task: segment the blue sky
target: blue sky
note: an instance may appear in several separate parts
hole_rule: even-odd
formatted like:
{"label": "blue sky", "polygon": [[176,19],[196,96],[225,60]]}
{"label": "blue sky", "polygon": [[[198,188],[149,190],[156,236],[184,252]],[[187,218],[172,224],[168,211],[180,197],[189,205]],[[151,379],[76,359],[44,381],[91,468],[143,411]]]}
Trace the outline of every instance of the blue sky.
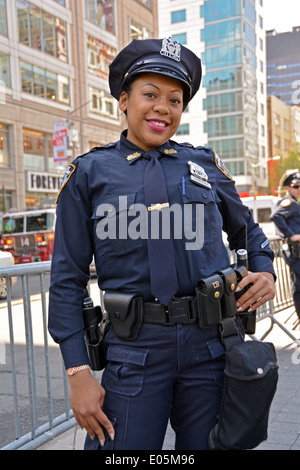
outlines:
{"label": "blue sky", "polygon": [[279,32],[284,32],[292,30],[292,26],[300,26],[300,0],[264,0],[264,15],[265,29],[267,30],[275,28]]}

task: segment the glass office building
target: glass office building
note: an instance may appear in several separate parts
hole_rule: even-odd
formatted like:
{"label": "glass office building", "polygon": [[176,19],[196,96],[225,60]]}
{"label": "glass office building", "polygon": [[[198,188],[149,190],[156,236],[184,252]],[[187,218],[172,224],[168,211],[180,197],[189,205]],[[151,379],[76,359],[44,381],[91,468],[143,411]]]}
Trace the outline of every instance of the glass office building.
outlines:
{"label": "glass office building", "polygon": [[201,57],[203,66],[203,79],[200,92],[190,104],[188,112],[183,117],[183,128],[178,130],[182,133],[176,136],[177,140],[189,141],[194,145],[208,145],[218,153],[233,176],[241,195],[248,195],[254,190],[264,193],[267,188],[267,135],[265,33],[263,18],[263,0],[188,0],[184,2],[177,0],[159,0],[159,27],[161,37],[171,32],[173,37],[190,48]]}
{"label": "glass office building", "polygon": [[275,96],[290,106],[295,105],[300,105],[299,81],[300,73],[300,26],[294,27],[292,31],[277,34],[276,30],[271,30],[267,32],[267,94]]}

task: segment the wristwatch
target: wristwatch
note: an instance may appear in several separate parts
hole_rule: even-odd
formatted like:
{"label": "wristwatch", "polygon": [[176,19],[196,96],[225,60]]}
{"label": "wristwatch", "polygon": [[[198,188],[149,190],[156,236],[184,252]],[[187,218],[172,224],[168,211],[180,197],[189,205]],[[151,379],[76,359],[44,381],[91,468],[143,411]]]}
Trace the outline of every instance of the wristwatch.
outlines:
{"label": "wristwatch", "polygon": [[89,365],[85,364],[86,365],[82,365],[70,368],[66,370],[68,376],[72,376],[76,374],[77,372],[87,369],[89,369]]}

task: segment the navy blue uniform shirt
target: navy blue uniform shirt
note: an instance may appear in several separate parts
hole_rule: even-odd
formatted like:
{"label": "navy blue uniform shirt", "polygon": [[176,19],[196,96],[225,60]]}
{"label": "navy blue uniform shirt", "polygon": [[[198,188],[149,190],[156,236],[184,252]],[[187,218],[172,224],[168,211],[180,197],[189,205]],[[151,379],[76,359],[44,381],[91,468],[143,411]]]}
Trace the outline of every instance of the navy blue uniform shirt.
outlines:
{"label": "navy blue uniform shirt", "polygon": [[289,238],[295,234],[300,234],[300,206],[296,200],[291,195],[287,194],[279,203],[271,215],[271,219],[275,224],[279,232],[279,235],[283,238]]}
{"label": "navy blue uniform shirt", "polygon": [[[89,362],[85,345],[82,306],[86,285],[89,278],[89,267],[94,253],[99,286],[103,290],[117,290],[140,293],[145,300],[151,300],[148,254],[144,227],[137,208],[144,208],[144,170],[149,161],[142,157],[143,151],[125,138],[126,132],[117,143],[94,149],[87,154],[76,159],[69,167],[65,177],[66,181],[58,198],[57,219],[49,296],[49,330],[52,336],[60,345],[66,368]],[[175,219],[174,234],[174,244],[180,296],[193,294],[197,281],[229,265],[228,254],[222,240],[222,229],[227,233],[231,249],[245,248],[245,225],[247,225],[247,245],[249,260],[249,270],[254,272],[267,271],[274,274],[272,262],[273,256],[264,234],[254,221],[248,208],[242,204],[233,181],[219,158],[212,149],[169,141],[157,149],[165,154],[160,160],[165,175],[171,214]],[[200,186],[190,181],[189,161],[201,166],[207,175],[211,189]],[[109,230],[110,238],[105,239],[105,230]],[[137,236],[139,229],[141,236]]]}

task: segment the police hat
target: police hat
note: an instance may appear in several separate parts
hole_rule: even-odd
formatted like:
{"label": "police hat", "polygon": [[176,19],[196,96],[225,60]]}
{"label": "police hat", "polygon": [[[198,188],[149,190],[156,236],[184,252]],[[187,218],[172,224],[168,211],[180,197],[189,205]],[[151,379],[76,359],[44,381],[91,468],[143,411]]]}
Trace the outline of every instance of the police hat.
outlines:
{"label": "police hat", "polygon": [[171,38],[166,39],[156,39],[134,40],[128,45],[118,54],[110,65],[109,79],[109,83],[112,96],[118,100],[123,86],[129,77],[139,73],[146,72],[156,73],[166,75],[179,80],[183,83],[184,91],[184,100],[186,105],[191,100],[198,90],[200,85],[202,74],[201,61],[194,53]]}
{"label": "police hat", "polygon": [[296,173],[290,174],[283,182],[283,186],[293,186],[297,184],[298,186],[300,183],[300,172],[298,172]]}

